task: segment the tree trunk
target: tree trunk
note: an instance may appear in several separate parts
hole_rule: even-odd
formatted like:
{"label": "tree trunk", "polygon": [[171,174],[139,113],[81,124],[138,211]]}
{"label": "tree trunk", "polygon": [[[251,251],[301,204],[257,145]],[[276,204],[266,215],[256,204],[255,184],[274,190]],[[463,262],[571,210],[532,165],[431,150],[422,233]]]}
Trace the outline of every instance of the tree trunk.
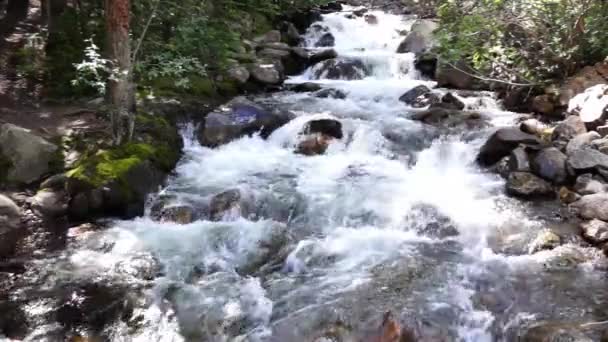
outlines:
{"label": "tree trunk", "polygon": [[130,0],[105,0],[106,29],[107,33],[109,58],[113,63],[114,72],[107,85],[107,93],[110,109],[112,132],[114,143],[118,145],[127,140],[131,139],[134,127],[134,118],[131,103],[133,88],[130,83],[132,78],[131,71],[131,53],[129,33],[130,15]]}

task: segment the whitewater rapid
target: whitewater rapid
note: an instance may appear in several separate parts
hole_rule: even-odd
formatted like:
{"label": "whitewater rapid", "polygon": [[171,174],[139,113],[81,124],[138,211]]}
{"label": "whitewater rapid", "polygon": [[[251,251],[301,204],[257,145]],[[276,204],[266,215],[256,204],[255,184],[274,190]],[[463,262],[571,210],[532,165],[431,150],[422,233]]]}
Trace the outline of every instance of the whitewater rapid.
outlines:
{"label": "whitewater rapid", "polygon": [[[333,34],[338,56],[361,59],[373,72],[361,81],[314,79],[312,69],[289,79],[287,83],[314,82],[346,92],[347,99],[316,98],[306,93],[281,92],[260,97],[256,100],[294,112],[297,117],[265,139],[258,136],[245,137],[214,149],[199,146],[190,127],[184,128],[185,154],[169,183],[158,196],[172,197],[176,204],[206,202],[211,196],[229,189],[240,189],[261,209],[256,217],[240,217],[215,223],[204,219],[185,225],[155,222],[149,217],[117,222],[108,230],[92,234],[68,253],[60,267],[70,269],[68,277],[104,277],[126,283],[144,283],[145,292],[134,312],[139,329],[131,329],[128,322],[117,323],[109,334],[117,341],[311,341],[335,322],[348,322],[356,331],[363,322],[376,322],[385,311],[392,310],[403,321],[453,340],[472,342],[510,340],[510,329],[550,314],[535,304],[536,294],[554,278],[527,279],[528,274],[543,273],[544,265],[569,246],[532,255],[526,253],[504,254],[491,243],[517,237],[530,242],[547,221],[530,214],[531,208],[504,195],[504,180],[479,168],[475,163],[476,152],[495,127],[476,131],[463,130],[446,135],[408,118],[414,110],[398,100],[404,92],[418,85],[437,86],[433,81],[423,79],[414,67],[415,55],[394,53],[414,20],[377,11],[368,12],[379,20],[374,26],[362,18],[347,19],[343,13],[326,14],[319,24]],[[333,142],[324,155],[309,157],[293,153],[298,133],[308,121],[321,118],[337,118],[343,125],[345,139]],[[480,93],[476,96],[463,98],[468,110],[480,111],[494,127],[515,123],[520,115],[503,111],[492,93]],[[428,237],[413,228],[437,221],[438,216],[447,217],[460,234],[445,238]],[[499,303],[496,310],[478,304],[478,294],[493,293]],[[141,280],[140,271],[155,263],[160,271],[147,281]],[[320,34],[312,28],[305,37],[307,46],[313,46]],[[522,278],[532,292],[524,297],[517,289]],[[547,290],[546,299],[557,302],[558,292]],[[590,276],[589,285],[601,281]],[[431,211],[420,210],[421,206],[435,208]],[[577,305],[564,299],[564,306]]]}

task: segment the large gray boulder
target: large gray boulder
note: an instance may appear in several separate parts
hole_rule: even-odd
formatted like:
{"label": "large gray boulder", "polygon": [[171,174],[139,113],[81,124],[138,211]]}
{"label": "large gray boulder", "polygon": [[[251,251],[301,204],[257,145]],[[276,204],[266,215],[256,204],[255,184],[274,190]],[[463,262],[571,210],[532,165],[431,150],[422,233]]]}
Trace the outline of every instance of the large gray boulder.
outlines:
{"label": "large gray boulder", "polygon": [[576,174],[580,174],[592,171],[598,171],[599,169],[608,170],[608,155],[605,154],[597,150],[590,148],[583,148],[572,151],[569,155],[568,158],[568,165]]}
{"label": "large gray boulder", "polygon": [[58,159],[58,147],[28,130],[24,128],[10,124],[5,124],[0,127],[0,177],[5,177],[9,182],[24,183],[32,183],[51,171],[52,163]]}
{"label": "large gray boulder", "polygon": [[537,175],[556,184],[561,184],[566,181],[568,174],[566,168],[566,162],[567,158],[565,154],[555,147],[552,147],[541,150],[532,161],[531,164],[532,171]]}
{"label": "large gray boulder", "polygon": [[433,34],[438,27],[438,23],[432,20],[426,19],[420,19],[413,24],[410,32],[400,45],[397,50],[398,53],[405,53],[409,52],[416,53],[422,53],[430,50],[437,44]]}
{"label": "large gray boulder", "polygon": [[20,208],[9,198],[1,194],[0,195],[0,259],[11,255],[15,248],[15,244],[19,237],[20,229],[19,229],[21,213]]}
{"label": "large gray boulder", "polygon": [[519,128],[513,127],[506,127],[498,130],[490,137],[482,147],[477,157],[477,161],[483,166],[490,166],[496,163],[509,154],[521,144],[528,145],[538,145],[542,142],[536,136],[522,132]]}
{"label": "large gray boulder", "polygon": [[513,172],[517,171],[522,172],[530,172],[530,159],[528,153],[524,147],[519,147],[514,149],[509,156],[508,163],[508,167],[509,171]]}
{"label": "large gray boulder", "polygon": [[571,204],[571,208],[581,217],[588,220],[598,219],[604,221],[608,221],[608,193],[600,193],[596,194],[588,195],[582,197],[581,199]]}
{"label": "large gray boulder", "polygon": [[525,172],[511,172],[508,177],[506,185],[506,190],[509,195],[526,199],[548,198],[556,196],[550,183],[531,173]]}
{"label": "large gray boulder", "polygon": [[243,97],[237,97],[206,116],[203,126],[198,133],[199,140],[204,146],[215,147],[224,144],[241,137],[259,132],[264,137],[269,136],[272,132],[292,119],[292,116],[286,113],[278,113],[272,112],[250,101]]}

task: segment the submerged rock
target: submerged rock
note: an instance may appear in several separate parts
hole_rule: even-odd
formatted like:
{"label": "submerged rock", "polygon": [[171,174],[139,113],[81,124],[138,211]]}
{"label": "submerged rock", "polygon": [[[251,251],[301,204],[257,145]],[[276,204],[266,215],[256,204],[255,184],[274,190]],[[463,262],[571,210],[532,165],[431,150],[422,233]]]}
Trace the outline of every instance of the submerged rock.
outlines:
{"label": "submerged rock", "polygon": [[301,134],[306,135],[319,133],[338,139],[342,139],[343,136],[342,125],[340,121],[332,119],[319,119],[317,120],[312,120],[307,122],[303,129]]}
{"label": "submerged rock", "polygon": [[561,237],[555,233],[550,230],[542,230],[537,236],[530,244],[529,253],[532,254],[538,252],[542,250],[550,250],[555,248],[561,245]]}
{"label": "submerged rock", "polygon": [[509,195],[526,199],[547,198],[554,197],[555,194],[550,183],[528,172],[513,172],[509,174],[506,185],[506,190]]}
{"label": "submerged rock", "polygon": [[211,199],[209,207],[209,218],[213,221],[232,221],[237,219],[240,217],[249,217],[254,211],[254,210],[251,198],[238,189],[233,189],[217,194]]}
{"label": "submerged rock", "polygon": [[58,153],[58,147],[27,129],[7,123],[0,126],[0,180],[6,179],[10,182],[21,183],[31,183],[39,179],[44,175],[52,171],[53,164],[61,161],[61,157]]}
{"label": "submerged rock", "polygon": [[456,110],[462,110],[465,108],[465,104],[459,99],[451,93],[447,93],[441,98],[440,102],[431,104],[431,108],[436,108],[434,107],[440,108]]}
{"label": "submerged rock", "polygon": [[315,65],[312,71],[314,79],[328,79],[351,80],[361,80],[369,74],[369,68],[360,59],[333,58],[321,62]]}
{"label": "submerged rock", "polygon": [[314,95],[315,97],[322,98],[347,99],[346,98],[347,96],[345,92],[341,90],[332,88],[327,88],[317,91]]}
{"label": "submerged rock", "polygon": [[321,119],[319,120],[313,120],[306,123],[300,134],[302,137],[296,149],[296,153],[297,153],[309,156],[323,154],[327,149],[333,139],[342,139],[343,136],[342,125],[339,121],[332,119]]}
{"label": "submerged rock", "polygon": [[267,137],[275,130],[291,120],[291,116],[283,113],[273,113],[255,103],[250,101],[243,97],[237,97],[206,116],[203,127],[198,131],[198,138],[202,145],[211,147],[215,147],[229,142],[244,136],[259,132],[263,137]]}
{"label": "submerged rock", "polygon": [[335,38],[332,33],[326,32],[328,33],[323,34],[315,44],[315,47],[333,47],[335,44]]}
{"label": "submerged rock", "polygon": [[459,235],[459,232],[450,218],[442,213],[434,206],[426,204],[419,204],[412,207],[410,213],[406,216],[405,221],[409,226],[419,234],[433,238],[442,239]]}
{"label": "submerged rock", "polygon": [[421,108],[426,107],[435,103],[439,103],[440,99],[438,95],[434,94],[429,88],[423,85],[419,85],[409,90],[400,97],[399,101],[403,102],[415,108]]}
{"label": "submerged rock", "polygon": [[535,136],[522,132],[520,129],[512,127],[498,129],[482,147],[477,157],[477,161],[483,166],[489,166],[494,164],[509,154],[521,144],[535,146],[540,145],[541,141]]}
{"label": "submerged rock", "polygon": [[312,82],[306,82],[304,83],[298,84],[288,87],[289,90],[296,92],[314,92],[318,91],[322,89],[322,87],[320,84]]}
{"label": "submerged rock", "polygon": [[483,127],[487,124],[484,118],[478,112],[471,112],[441,108],[431,108],[425,111],[415,113],[409,117],[413,120],[420,121],[430,125],[437,126],[444,128],[450,128],[454,127],[465,126],[468,128],[479,128]]}

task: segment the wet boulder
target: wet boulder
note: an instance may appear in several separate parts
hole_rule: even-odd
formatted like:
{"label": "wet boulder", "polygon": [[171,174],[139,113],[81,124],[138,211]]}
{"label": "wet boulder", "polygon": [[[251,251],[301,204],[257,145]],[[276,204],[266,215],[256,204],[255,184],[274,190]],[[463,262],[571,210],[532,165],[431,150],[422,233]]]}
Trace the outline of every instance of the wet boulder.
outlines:
{"label": "wet boulder", "polygon": [[315,47],[333,47],[335,44],[335,37],[330,33],[328,32],[323,34],[315,44]]}
{"label": "wet boulder", "polygon": [[434,31],[439,27],[436,21],[425,19],[420,19],[413,24],[410,32],[406,38],[402,41],[397,50],[397,53],[423,53],[431,50],[436,45],[436,41],[433,35]]}
{"label": "wet boulder", "polygon": [[371,25],[377,25],[379,21],[378,20],[377,16],[376,16],[372,14],[365,14],[364,17],[365,22]]}
{"label": "wet boulder", "polygon": [[608,223],[597,219],[592,220],[581,223],[580,227],[584,238],[591,243],[595,245],[600,245],[608,242]]}
{"label": "wet boulder", "polygon": [[328,88],[317,91],[315,94],[314,92],[314,97],[323,98],[344,99],[346,99],[347,96],[345,92],[341,90],[333,88]]}
{"label": "wet boulder", "polygon": [[435,206],[421,203],[412,207],[405,220],[411,229],[415,230],[418,234],[438,239],[442,239],[460,235],[454,223],[450,218],[439,211]]}
{"label": "wet boulder", "polygon": [[531,162],[531,170],[537,175],[556,184],[561,184],[565,182],[568,176],[566,168],[566,163],[567,157],[558,149],[554,147],[549,147],[538,152]]}
{"label": "wet boulder", "polygon": [[577,174],[581,174],[595,171],[608,170],[608,155],[605,154],[597,150],[588,147],[579,149],[573,151],[569,154],[567,163],[570,168]]}
{"label": "wet boulder", "polygon": [[477,157],[477,161],[483,166],[489,166],[494,164],[511,153],[511,151],[518,147],[520,144],[536,146],[540,145],[541,141],[535,136],[522,132],[519,128],[511,127],[499,128],[486,142],[482,147]]}
{"label": "wet boulder", "polygon": [[440,102],[431,104],[431,108],[440,108],[456,110],[462,110],[465,108],[465,104],[459,99],[451,93],[448,93],[441,97],[441,98]]}
{"label": "wet boulder", "polygon": [[212,221],[234,221],[240,217],[249,218],[254,212],[253,197],[249,194],[239,189],[231,189],[218,194],[211,198],[209,206],[209,219]]}
{"label": "wet boulder", "polygon": [[474,72],[465,62],[460,62],[453,66],[451,65],[438,64],[435,74],[435,79],[440,87],[448,87],[458,89],[472,89],[476,86],[475,78],[470,75]]}
{"label": "wet boulder", "polygon": [[583,196],[577,201],[571,204],[570,207],[574,212],[584,219],[590,220],[597,219],[604,221],[608,221],[608,193],[599,193]]}
{"label": "wet boulder", "polygon": [[302,131],[302,135],[319,134],[323,134],[333,138],[339,139],[343,138],[342,124],[338,120],[330,119],[319,119],[317,120],[312,120],[307,122]]}
{"label": "wet boulder", "polygon": [[249,80],[250,76],[250,74],[246,67],[238,65],[237,65],[230,67],[227,71],[227,76],[231,79],[236,81],[240,84],[244,84]]}
{"label": "wet boulder", "polygon": [[155,220],[161,222],[166,222],[175,223],[183,225],[192,223],[198,219],[198,214],[194,207],[188,204],[176,203],[171,203],[170,199],[161,199],[152,206],[150,216]]}
{"label": "wet boulder", "polygon": [[300,141],[297,146],[296,153],[308,156],[319,155],[325,153],[330,143],[335,139],[342,139],[343,137],[342,125],[339,121],[331,119],[321,119],[319,120],[314,120],[307,122],[300,134]]}
{"label": "wet boulder", "polygon": [[399,101],[403,102],[415,108],[421,108],[429,106],[435,103],[439,103],[440,99],[438,95],[433,93],[429,88],[423,85],[419,85],[409,90],[400,97]]}
{"label": "wet boulder", "polygon": [[552,134],[552,141],[556,142],[561,145],[565,146],[571,139],[580,134],[586,133],[587,131],[586,127],[583,121],[577,116],[570,116],[556,126]]}
{"label": "wet boulder", "polygon": [[327,49],[317,52],[316,52],[309,56],[309,64],[312,65],[316,65],[316,64],[327,60],[331,60],[337,58],[338,56],[337,52],[333,49]]}
{"label": "wet boulder", "polygon": [[5,179],[10,182],[19,183],[32,183],[51,171],[55,162],[59,161],[60,156],[58,152],[58,147],[27,129],[11,124],[6,123],[0,126],[0,180]]}
{"label": "wet boulder", "polygon": [[431,108],[425,111],[415,113],[409,117],[416,121],[420,121],[427,124],[442,128],[449,128],[465,126],[469,128],[479,128],[484,127],[486,123],[483,117],[479,113],[456,110],[441,108]]}
{"label": "wet boulder", "polygon": [[531,173],[527,172],[511,172],[508,177],[506,185],[506,190],[509,195],[526,199],[549,198],[554,197],[555,194],[550,183],[539,177],[538,177]]}
{"label": "wet boulder", "polygon": [[211,147],[215,147],[229,142],[244,136],[259,132],[263,137],[267,137],[275,130],[291,120],[291,116],[284,113],[275,113],[269,111],[257,104],[250,101],[243,97],[237,97],[206,116],[203,127],[198,131],[198,138],[202,145]]}
{"label": "wet boulder", "polygon": [[0,258],[4,258],[9,256],[14,252],[15,245],[21,234],[20,228],[21,210],[11,199],[1,194],[0,195]]}
{"label": "wet boulder", "polygon": [[313,78],[316,79],[329,79],[352,80],[359,80],[365,78],[369,73],[369,69],[360,59],[344,58],[335,58],[323,61],[315,65],[312,70]]}

